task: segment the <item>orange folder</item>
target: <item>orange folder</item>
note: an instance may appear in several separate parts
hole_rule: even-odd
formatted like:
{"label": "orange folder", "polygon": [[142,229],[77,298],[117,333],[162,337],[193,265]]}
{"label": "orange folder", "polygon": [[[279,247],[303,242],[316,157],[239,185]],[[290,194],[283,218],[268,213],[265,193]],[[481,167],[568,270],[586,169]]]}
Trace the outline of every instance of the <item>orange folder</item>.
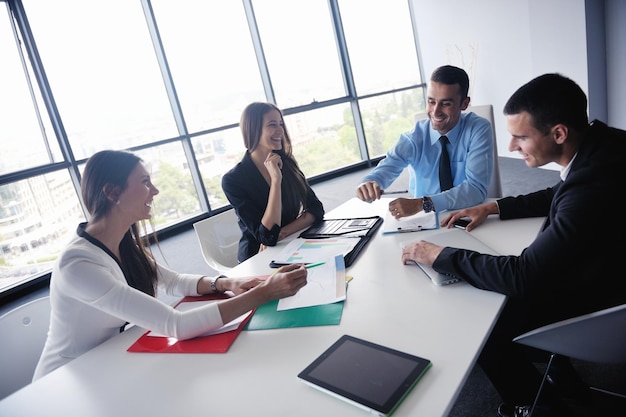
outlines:
{"label": "orange folder", "polygon": [[[179,340],[167,337],[162,337],[148,336],[149,330],[145,333],[132,345],[126,351],[131,352],[156,353],[226,353],[239,334],[246,325],[255,311],[251,311],[235,330],[217,334],[198,337],[186,340]],[[191,297],[189,296],[182,299],[177,305],[183,302],[204,301],[214,299],[223,299],[229,297],[222,295],[206,295],[208,296]]]}

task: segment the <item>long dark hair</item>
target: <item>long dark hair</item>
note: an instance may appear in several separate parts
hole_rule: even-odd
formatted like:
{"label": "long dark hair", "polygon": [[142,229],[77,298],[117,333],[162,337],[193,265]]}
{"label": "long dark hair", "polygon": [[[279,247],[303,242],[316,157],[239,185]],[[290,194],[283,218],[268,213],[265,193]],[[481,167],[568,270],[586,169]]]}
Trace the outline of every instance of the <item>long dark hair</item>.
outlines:
{"label": "long dark hair", "polygon": [[[96,153],[87,161],[81,182],[82,199],[93,220],[97,220],[109,213],[115,203],[108,198],[105,192],[105,187],[118,187],[122,192],[127,186],[127,181],[129,176],[141,159],[132,153],[124,151],[105,150]],[[156,263],[151,253],[148,249],[149,239],[141,236],[138,224],[134,223],[125,234],[120,244],[120,260],[127,283],[132,287],[153,296],[155,295],[157,282]]]}
{"label": "long dark hair", "polygon": [[250,152],[254,151],[259,144],[263,128],[263,116],[272,110],[278,111],[283,123],[284,137],[281,150],[277,151],[281,157],[283,162],[283,187],[287,192],[283,193],[284,207],[300,207],[306,211],[306,197],[307,193],[306,180],[304,175],[293,156],[291,140],[286,126],[284,122],[282,111],[274,104],[265,102],[255,102],[248,105],[243,111],[240,122],[240,127],[246,149]]}

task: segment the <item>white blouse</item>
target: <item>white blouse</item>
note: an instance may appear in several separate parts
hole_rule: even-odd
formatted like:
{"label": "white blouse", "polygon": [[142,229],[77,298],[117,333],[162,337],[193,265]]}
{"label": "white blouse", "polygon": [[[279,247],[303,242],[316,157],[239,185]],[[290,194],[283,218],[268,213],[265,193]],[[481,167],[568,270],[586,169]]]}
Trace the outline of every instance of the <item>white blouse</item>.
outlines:
{"label": "white blouse", "polygon": [[[34,374],[33,381],[65,364],[117,334],[126,322],[178,339],[189,339],[223,325],[217,304],[213,303],[187,311],[181,312],[153,297],[129,286],[117,261],[102,248],[83,237],[76,236],[60,256],[52,272],[50,283],[51,320],[46,342]],[[190,274],[179,274],[158,264],[158,287],[169,295],[197,295],[197,284],[202,275]]]}

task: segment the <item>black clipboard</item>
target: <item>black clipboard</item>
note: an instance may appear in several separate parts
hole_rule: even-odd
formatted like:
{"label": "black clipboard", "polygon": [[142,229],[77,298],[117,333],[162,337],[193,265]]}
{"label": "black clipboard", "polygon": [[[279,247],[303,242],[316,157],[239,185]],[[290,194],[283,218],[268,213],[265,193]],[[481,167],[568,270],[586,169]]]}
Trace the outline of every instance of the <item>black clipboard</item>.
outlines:
{"label": "black clipboard", "polygon": [[[370,217],[360,217],[340,219],[325,219],[313,225],[301,233],[298,237],[306,239],[321,239],[346,237],[359,239],[358,242],[351,251],[344,256],[344,262],[346,267],[351,266],[361,252],[366,246],[375,233],[382,224],[384,220],[381,216],[372,216]],[[319,233],[324,230],[325,222],[333,222],[338,220],[342,220],[348,222],[353,225],[353,229],[349,232],[341,231],[337,233]],[[278,268],[287,264],[270,261],[270,268]]]}
{"label": "black clipboard", "polygon": [[[382,216],[371,216],[369,217],[341,218],[335,219],[325,219],[316,223],[301,233],[298,237],[308,239],[315,239],[341,237],[364,237],[371,236],[380,226],[383,222]],[[342,226],[337,225],[335,231],[328,231],[328,226],[332,223],[338,223]]]}

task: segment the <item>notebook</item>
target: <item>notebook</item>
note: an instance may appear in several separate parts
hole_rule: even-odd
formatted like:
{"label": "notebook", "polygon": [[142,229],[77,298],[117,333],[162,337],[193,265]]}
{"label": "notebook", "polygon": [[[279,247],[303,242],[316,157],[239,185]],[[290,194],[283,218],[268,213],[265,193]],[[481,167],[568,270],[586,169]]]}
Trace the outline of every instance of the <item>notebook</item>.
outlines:
{"label": "notebook", "polygon": [[[442,246],[454,247],[473,250],[481,253],[493,255],[500,255],[481,241],[473,236],[466,230],[456,229],[446,229],[446,231],[425,237],[423,240]],[[444,274],[437,272],[432,267],[416,263],[416,264],[430,279],[432,283],[438,286],[443,286],[448,285],[462,281],[462,279],[456,276]],[[405,242],[403,247],[410,242]]]}
{"label": "notebook", "polygon": [[[373,235],[383,222],[383,218],[379,216],[374,216],[370,217],[335,219],[325,219],[302,232],[298,237],[304,239],[335,239],[340,240],[346,238],[352,238],[357,241],[352,246],[350,251],[344,255],[344,262],[346,267],[350,267],[365,247]],[[272,260],[269,267],[276,268],[289,263],[282,262],[278,260]]]}
{"label": "notebook", "polygon": [[333,219],[325,219],[302,232],[299,237],[304,238],[320,238],[346,236],[364,236],[370,234],[373,229],[375,230],[383,221],[380,216],[374,216],[372,217],[355,218]]}
{"label": "notebook", "polygon": [[426,359],[396,350],[348,335],[344,335],[297,375],[299,379],[312,387],[367,411],[371,414],[383,417],[390,416],[431,366],[431,361]]}

